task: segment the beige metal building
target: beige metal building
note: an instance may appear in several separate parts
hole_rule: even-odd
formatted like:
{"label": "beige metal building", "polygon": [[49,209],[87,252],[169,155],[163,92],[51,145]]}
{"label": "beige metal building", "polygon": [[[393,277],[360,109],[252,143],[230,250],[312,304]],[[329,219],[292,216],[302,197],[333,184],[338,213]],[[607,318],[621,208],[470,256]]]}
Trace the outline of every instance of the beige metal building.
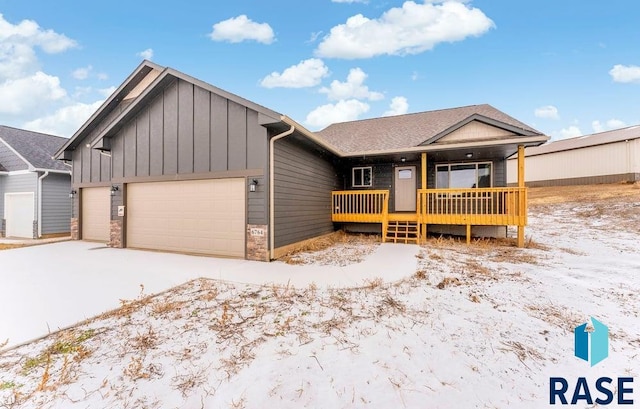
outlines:
{"label": "beige metal building", "polygon": [[[526,170],[525,179],[526,185],[531,187],[561,185],[575,185],[640,181],[640,125],[589,135],[552,142],[536,147],[530,147],[526,149]],[[507,180],[509,187],[517,184],[517,157],[511,157],[507,162]]]}

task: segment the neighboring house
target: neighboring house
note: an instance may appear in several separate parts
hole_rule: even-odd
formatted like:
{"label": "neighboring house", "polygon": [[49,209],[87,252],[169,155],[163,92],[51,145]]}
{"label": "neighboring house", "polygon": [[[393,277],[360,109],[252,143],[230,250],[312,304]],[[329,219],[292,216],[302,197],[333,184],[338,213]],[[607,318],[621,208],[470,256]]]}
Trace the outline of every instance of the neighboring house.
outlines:
{"label": "neighboring house", "polygon": [[69,197],[71,186],[71,172],[70,167],[52,157],[68,139],[4,126],[0,126],[0,217],[0,237],[37,238],[50,235],[69,234],[70,230],[71,203]]}
{"label": "neighboring house", "polygon": [[[526,149],[526,160],[527,171],[525,175],[525,182],[527,186],[535,187],[544,186],[597,184],[602,183],[633,182],[640,181],[640,126],[632,126],[626,128],[551,142],[541,146]],[[511,172],[516,167],[516,157],[508,160],[508,168]],[[510,172],[508,183],[514,186],[517,182]]]}
{"label": "neighboring house", "polygon": [[[428,231],[462,228],[463,233],[485,234],[480,226],[519,225],[518,244],[523,245],[526,220],[526,196],[524,186],[506,189],[506,158],[518,150],[523,157],[524,147],[542,144],[549,138],[488,105],[474,106],[333,125],[318,133],[311,132],[286,116],[176,71],[144,61],[55,155],[73,165],[73,189],[79,193],[73,197],[72,238],[106,242],[113,247],[125,247],[270,260],[306,240],[331,232],[341,226],[357,227],[367,223],[382,232],[384,238],[393,241],[419,241]],[[505,228],[486,232],[504,234]]]}

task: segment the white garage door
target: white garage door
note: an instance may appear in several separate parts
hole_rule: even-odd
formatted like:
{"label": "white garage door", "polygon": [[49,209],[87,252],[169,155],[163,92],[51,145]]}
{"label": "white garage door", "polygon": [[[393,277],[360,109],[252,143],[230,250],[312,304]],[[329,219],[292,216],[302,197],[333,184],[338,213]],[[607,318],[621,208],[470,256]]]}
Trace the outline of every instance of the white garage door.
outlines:
{"label": "white garage door", "polygon": [[106,242],[110,241],[110,210],[111,200],[109,187],[98,187],[96,188],[83,188],[81,192],[82,208],[82,239],[86,240]]}
{"label": "white garage door", "polygon": [[5,213],[4,217],[6,221],[6,237],[33,238],[34,204],[34,193],[28,192],[26,193],[5,193]]}
{"label": "white garage door", "polygon": [[127,185],[127,247],[235,257],[245,257],[245,186],[244,179],[212,179],[204,180],[169,182],[135,183]]}

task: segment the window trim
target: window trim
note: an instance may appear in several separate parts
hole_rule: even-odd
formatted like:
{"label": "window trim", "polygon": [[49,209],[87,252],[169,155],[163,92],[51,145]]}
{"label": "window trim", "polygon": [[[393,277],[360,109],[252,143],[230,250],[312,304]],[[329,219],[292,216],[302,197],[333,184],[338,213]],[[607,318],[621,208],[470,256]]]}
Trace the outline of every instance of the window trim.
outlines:
{"label": "window trim", "polygon": [[[352,177],[351,181],[352,181],[351,185],[353,188],[360,187],[373,187],[373,171],[372,166],[361,166],[357,167],[353,167],[352,170]],[[362,172],[361,176],[361,180],[364,182],[365,178],[364,177],[364,171],[365,171],[368,170],[370,174],[369,184],[368,185],[363,183],[359,185],[355,184],[355,177],[356,171],[358,171]]]}
{"label": "window trim", "polygon": [[[494,188],[494,163],[491,161],[481,161],[479,162],[458,162],[448,163],[446,162],[436,163],[436,172],[435,183],[436,189],[460,189],[458,188],[451,188],[451,167],[461,165],[475,165],[476,177],[476,184],[478,179],[478,165],[490,164],[490,184],[489,188]],[[438,168],[442,166],[447,166],[448,178],[448,183],[449,187],[445,188],[438,187],[438,179],[437,175],[438,173]]]}

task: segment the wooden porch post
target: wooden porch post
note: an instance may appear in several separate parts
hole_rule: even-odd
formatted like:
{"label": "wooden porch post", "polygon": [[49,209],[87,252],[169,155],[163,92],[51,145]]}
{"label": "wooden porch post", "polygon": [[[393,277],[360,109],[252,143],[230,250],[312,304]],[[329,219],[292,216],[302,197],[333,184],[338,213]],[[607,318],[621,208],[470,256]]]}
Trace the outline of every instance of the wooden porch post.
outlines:
{"label": "wooden porch post", "polygon": [[[421,155],[421,189],[426,191],[427,187],[427,153],[423,152]],[[427,224],[422,222],[421,217],[423,214],[422,210],[427,208],[426,204],[422,203],[422,200],[419,201],[420,206],[421,207],[417,209],[419,213],[420,233],[420,242],[426,241],[427,233]]]}
{"label": "wooden porch post", "polygon": [[[525,165],[524,146],[519,144],[518,149],[517,163],[518,167],[518,187],[521,189],[525,187],[524,176]],[[519,223],[517,233],[517,247],[524,247],[525,235],[525,226]],[[526,200],[526,195],[519,194],[518,207],[521,218],[522,216],[522,212],[526,212],[527,208],[526,203],[522,202]]]}

